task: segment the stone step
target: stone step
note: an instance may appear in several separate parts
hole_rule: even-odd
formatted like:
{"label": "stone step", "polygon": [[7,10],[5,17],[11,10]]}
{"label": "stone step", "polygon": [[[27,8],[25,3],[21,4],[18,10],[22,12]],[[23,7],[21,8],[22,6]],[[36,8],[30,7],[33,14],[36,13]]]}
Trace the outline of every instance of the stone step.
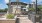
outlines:
{"label": "stone step", "polygon": [[20,15],[17,17],[28,17],[28,15]]}
{"label": "stone step", "polygon": [[33,22],[29,20],[28,17],[18,17],[20,21],[18,22],[23,23],[31,23]]}
{"label": "stone step", "polygon": [[17,18],[19,18],[19,23],[34,23],[28,19],[28,15],[21,15]]}

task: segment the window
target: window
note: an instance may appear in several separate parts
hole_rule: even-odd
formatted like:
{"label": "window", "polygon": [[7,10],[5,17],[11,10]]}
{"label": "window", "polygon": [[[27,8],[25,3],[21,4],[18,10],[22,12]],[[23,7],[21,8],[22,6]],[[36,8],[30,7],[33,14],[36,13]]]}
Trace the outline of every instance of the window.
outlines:
{"label": "window", "polygon": [[21,8],[24,8],[22,5]]}
{"label": "window", "polygon": [[26,11],[26,9],[23,10]]}

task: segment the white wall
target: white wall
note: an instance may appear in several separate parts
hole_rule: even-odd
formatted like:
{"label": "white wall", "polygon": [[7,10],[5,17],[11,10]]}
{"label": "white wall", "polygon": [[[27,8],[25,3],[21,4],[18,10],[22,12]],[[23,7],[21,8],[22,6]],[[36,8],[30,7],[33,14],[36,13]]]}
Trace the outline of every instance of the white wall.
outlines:
{"label": "white wall", "polygon": [[26,11],[28,11],[29,5],[26,6]]}
{"label": "white wall", "polygon": [[23,5],[18,5],[19,6],[17,7],[17,5],[11,5],[12,6],[15,8],[21,8],[21,6],[25,6]]}
{"label": "white wall", "polygon": [[[18,5],[19,6],[17,7],[17,5],[12,5],[10,5],[14,7],[11,8],[13,8],[13,12],[11,13],[15,13],[16,9],[16,8],[19,8],[20,11],[21,7],[21,6],[25,6],[23,5]],[[20,13],[20,12],[19,11],[19,13]]]}
{"label": "white wall", "polygon": [[17,8],[21,9],[21,6],[26,6],[24,5],[18,5],[18,8],[17,5],[11,5],[11,7],[9,11],[7,12],[11,11],[11,13],[15,13],[16,9]]}

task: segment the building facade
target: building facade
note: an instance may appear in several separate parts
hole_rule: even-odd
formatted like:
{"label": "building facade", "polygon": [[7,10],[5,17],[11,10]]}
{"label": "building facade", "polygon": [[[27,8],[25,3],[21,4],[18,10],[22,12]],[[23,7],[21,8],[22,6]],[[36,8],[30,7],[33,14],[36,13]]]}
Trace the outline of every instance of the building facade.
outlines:
{"label": "building facade", "polygon": [[[23,12],[21,11],[26,11],[26,8],[27,4],[22,2],[17,2],[19,3],[15,2],[11,2],[10,7],[8,10],[10,10],[6,13],[10,13],[8,12],[15,14],[16,13],[17,14],[21,14]],[[7,4],[8,6],[9,8],[9,3]]]}
{"label": "building facade", "polygon": [[33,1],[33,4],[28,4],[21,2],[13,2],[6,4],[8,5],[8,9],[7,13],[12,14],[10,13],[14,14],[18,14],[27,13],[28,12],[28,8],[35,8],[35,3]]}

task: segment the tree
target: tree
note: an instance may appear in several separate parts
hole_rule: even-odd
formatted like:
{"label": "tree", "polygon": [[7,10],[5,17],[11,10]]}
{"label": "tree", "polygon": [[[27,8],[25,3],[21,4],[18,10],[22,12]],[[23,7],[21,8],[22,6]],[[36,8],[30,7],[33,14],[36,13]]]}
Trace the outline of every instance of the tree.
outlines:
{"label": "tree", "polygon": [[8,8],[5,8],[4,11],[7,12]]}
{"label": "tree", "polygon": [[38,6],[38,7],[40,10],[41,12],[42,10],[42,6]]}
{"label": "tree", "polygon": [[39,9],[42,9],[42,6],[38,6]]}
{"label": "tree", "polygon": [[4,10],[5,9],[0,9],[0,12],[3,12]]}
{"label": "tree", "polygon": [[0,12],[7,12],[8,8],[4,8],[6,9],[0,9]]}
{"label": "tree", "polygon": [[38,6],[38,13],[42,13],[42,6]]}

